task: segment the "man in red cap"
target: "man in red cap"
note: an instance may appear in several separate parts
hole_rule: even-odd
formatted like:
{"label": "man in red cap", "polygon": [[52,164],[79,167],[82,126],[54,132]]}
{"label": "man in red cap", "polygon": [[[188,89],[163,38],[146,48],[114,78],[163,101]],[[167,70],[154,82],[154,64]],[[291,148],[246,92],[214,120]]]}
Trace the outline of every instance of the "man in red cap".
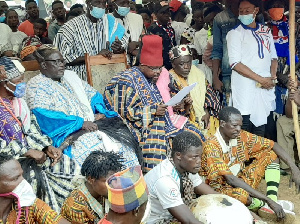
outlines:
{"label": "man in red cap", "polygon": [[157,35],[147,35],[142,38],[142,46],[139,57],[139,65],[131,68],[115,76],[106,87],[105,94],[105,102],[108,109],[116,111],[124,120],[141,147],[143,155],[143,168],[146,173],[167,157],[167,152],[170,148],[169,140],[184,130],[188,130],[196,134],[204,141],[203,135],[193,126],[186,121],[181,127],[175,127],[171,120],[170,114],[167,109],[167,105],[163,104],[163,100],[161,94],[158,89],[156,83],[162,71],[169,72],[163,68],[162,45],[163,39]]}

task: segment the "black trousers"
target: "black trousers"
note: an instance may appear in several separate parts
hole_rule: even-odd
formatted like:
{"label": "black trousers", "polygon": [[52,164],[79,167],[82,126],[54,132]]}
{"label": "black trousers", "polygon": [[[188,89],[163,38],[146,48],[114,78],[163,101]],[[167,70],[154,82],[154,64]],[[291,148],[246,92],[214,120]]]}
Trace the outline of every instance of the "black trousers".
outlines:
{"label": "black trousers", "polygon": [[265,125],[260,125],[262,126],[256,127],[250,120],[250,115],[242,115],[243,119],[243,122],[242,129],[253,134],[263,137],[265,136]]}

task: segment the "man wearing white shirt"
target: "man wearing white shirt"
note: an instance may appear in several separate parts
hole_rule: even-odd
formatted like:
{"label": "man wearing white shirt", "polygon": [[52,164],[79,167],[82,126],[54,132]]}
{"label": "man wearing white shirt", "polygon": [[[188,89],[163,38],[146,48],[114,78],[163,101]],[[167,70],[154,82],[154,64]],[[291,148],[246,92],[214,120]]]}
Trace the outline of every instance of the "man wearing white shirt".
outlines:
{"label": "man wearing white shirt", "polygon": [[235,28],[227,33],[227,43],[229,62],[232,70],[231,83],[233,106],[239,110],[243,116],[243,124],[242,129],[257,135],[264,137],[265,129],[267,122],[267,118],[271,112],[275,110],[275,85],[277,66],[277,55],[270,28],[261,24],[256,23],[255,19],[259,9],[259,1],[240,1],[239,6],[239,19],[242,23]]}
{"label": "man wearing white shirt", "polygon": [[166,159],[150,171],[145,176],[145,180],[147,184],[149,192],[149,200],[151,204],[151,213],[147,223],[149,224],[166,223],[175,219],[184,224],[200,224],[201,222],[196,219],[188,207],[195,192],[198,195],[211,194],[215,194],[216,192],[202,181],[198,173],[200,169],[201,164],[202,142],[197,136],[190,132],[185,131],[175,137],[172,144],[173,145],[170,159]]}

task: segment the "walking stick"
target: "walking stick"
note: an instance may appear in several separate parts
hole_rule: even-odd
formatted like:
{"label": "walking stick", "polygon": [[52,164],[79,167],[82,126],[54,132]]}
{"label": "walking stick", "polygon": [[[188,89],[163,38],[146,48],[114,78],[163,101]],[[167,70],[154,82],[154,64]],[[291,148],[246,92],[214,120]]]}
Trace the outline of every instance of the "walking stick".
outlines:
{"label": "walking stick", "polygon": [[[289,41],[290,61],[290,74],[292,79],[297,83],[297,79],[295,73],[295,45],[295,17],[295,0],[289,0],[289,14],[290,12],[289,21]],[[300,158],[300,130],[298,120],[298,108],[294,101],[292,101],[292,110],[294,127],[297,146],[299,158]]]}

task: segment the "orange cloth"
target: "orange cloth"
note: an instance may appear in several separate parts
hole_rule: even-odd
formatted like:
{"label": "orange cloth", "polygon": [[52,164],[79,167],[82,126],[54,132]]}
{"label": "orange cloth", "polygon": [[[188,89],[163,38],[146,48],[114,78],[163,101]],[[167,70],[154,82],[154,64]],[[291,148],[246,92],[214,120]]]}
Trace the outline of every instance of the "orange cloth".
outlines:
{"label": "orange cloth", "polygon": [[114,224],[106,219],[107,218],[107,214],[103,219],[100,220],[98,224]]}
{"label": "orange cloth", "polygon": [[[54,211],[43,201],[39,199],[36,199],[35,203],[31,206],[26,208],[25,207],[21,209],[21,211],[20,224],[37,224],[35,223],[44,224],[57,224],[63,218]],[[6,224],[9,224],[16,223],[17,217],[17,207],[15,204],[14,208],[9,214],[6,221]],[[2,220],[0,220],[0,224],[3,224]]]}
{"label": "orange cloth", "polygon": [[[18,30],[23,32],[29,36],[35,35],[34,34],[33,23],[32,23],[28,20],[27,20],[23,22],[19,25]],[[42,35],[45,37],[47,37],[48,34],[47,31]],[[49,25],[47,22],[47,30],[49,26]]]}
{"label": "orange cloth", "polygon": [[[256,189],[264,176],[266,167],[274,161],[278,157],[272,149],[275,142],[250,133],[242,130],[237,140],[237,146],[232,146],[232,157],[236,159],[229,165],[230,159],[229,153],[224,153],[220,144],[215,136],[211,137],[204,143],[202,157],[200,175],[206,178],[206,183],[216,191],[222,193],[241,201],[242,203],[246,204],[249,193],[240,188],[234,188],[226,182],[224,175],[233,175],[230,169],[230,167],[236,164],[241,164],[241,169],[237,176],[243,180],[254,189]],[[247,161],[251,161],[250,165],[246,165]]]}

